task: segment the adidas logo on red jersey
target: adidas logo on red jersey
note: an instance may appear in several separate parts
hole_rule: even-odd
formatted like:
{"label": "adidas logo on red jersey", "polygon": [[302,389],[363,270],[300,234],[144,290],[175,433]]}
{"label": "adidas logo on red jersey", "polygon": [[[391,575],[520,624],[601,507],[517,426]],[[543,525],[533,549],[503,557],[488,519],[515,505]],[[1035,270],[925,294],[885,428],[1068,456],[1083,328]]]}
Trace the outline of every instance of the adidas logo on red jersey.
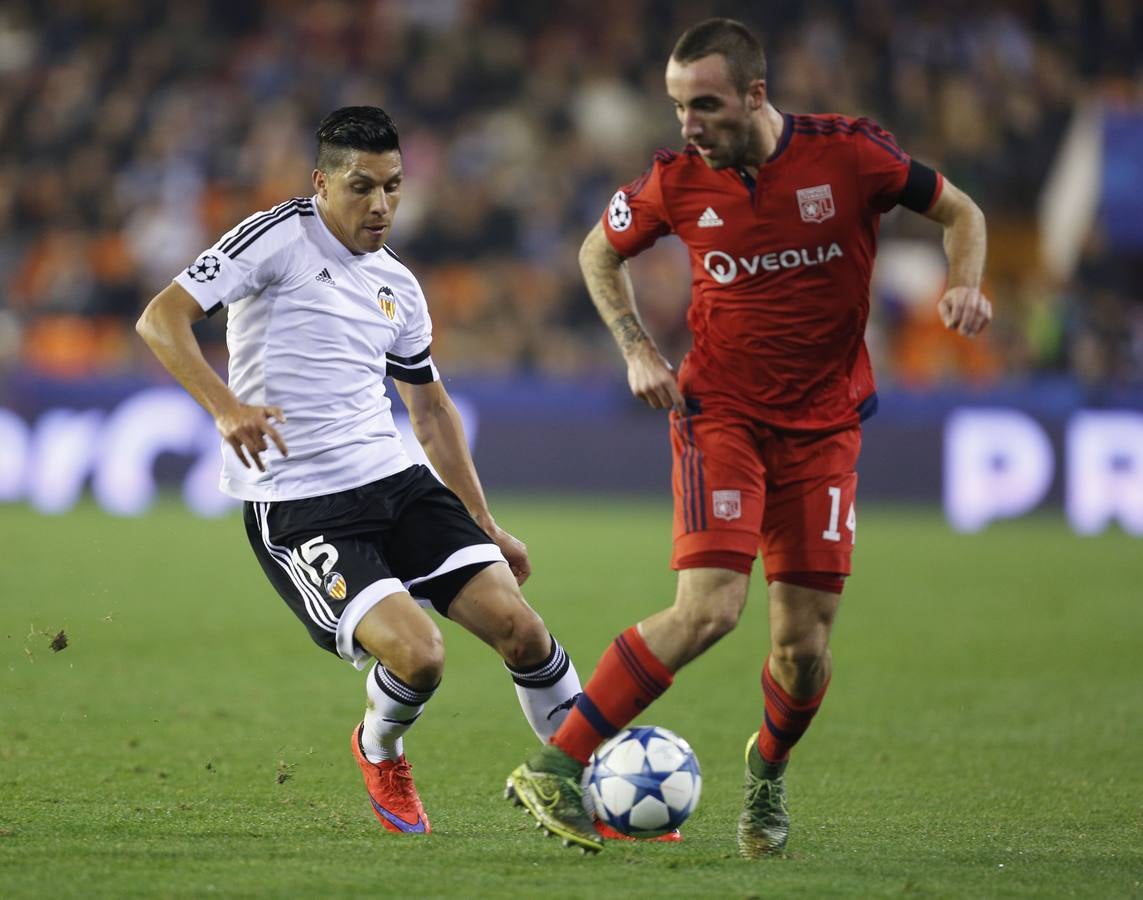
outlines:
{"label": "adidas logo on red jersey", "polygon": [[708,206],[700,216],[697,221],[698,227],[702,228],[719,227],[724,225],[724,222],[712,208]]}

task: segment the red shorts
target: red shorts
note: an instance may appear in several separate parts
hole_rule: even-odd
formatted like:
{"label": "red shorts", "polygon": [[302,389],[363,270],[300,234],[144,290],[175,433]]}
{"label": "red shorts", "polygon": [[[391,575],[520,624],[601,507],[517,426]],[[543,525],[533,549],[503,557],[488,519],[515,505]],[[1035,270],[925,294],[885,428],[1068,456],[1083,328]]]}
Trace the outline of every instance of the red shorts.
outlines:
{"label": "red shorts", "polygon": [[802,433],[777,429],[731,416],[696,413],[684,416],[670,414],[673,469],[674,516],[672,569],[718,567],[748,573],[760,549],[766,573],[798,572],[850,574],[855,534],[856,465],[861,445],[860,425],[832,433]]}

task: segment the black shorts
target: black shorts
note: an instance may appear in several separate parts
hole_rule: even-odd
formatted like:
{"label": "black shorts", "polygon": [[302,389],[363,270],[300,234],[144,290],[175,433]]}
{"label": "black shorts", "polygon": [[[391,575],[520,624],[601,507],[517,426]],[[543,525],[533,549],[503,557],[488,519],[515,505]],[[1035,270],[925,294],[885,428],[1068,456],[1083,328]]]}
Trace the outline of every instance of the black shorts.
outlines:
{"label": "black shorts", "polygon": [[430,603],[444,616],[457,593],[481,569],[504,558],[498,547],[472,518],[458,498],[422,465],[415,465],[396,474],[364,486],[332,494],[298,500],[244,503],[244,521],[250,543],[271,583],[308,630],[315,643],[362,668],[369,656],[352,638],[357,625],[372,606],[393,593],[407,591],[424,606]]}

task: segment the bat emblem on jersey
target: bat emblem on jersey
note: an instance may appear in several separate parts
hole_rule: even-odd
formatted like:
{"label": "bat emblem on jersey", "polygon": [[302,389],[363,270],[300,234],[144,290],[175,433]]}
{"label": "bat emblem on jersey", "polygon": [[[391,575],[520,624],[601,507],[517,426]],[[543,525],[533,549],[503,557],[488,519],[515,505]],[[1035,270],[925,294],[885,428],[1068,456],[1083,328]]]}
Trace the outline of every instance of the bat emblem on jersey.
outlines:
{"label": "bat emblem on jersey", "polygon": [[385,285],[379,289],[377,296],[377,300],[381,310],[391,320],[395,318],[396,312],[396,297],[394,292],[389,286]]}
{"label": "bat emblem on jersey", "polygon": [[717,490],[712,492],[712,505],[714,517],[728,521],[734,520],[741,517],[741,496],[739,490]]}
{"label": "bat emblem on jersey", "polygon": [[341,600],[345,599],[347,592],[347,584],[345,579],[339,572],[331,571],[323,578],[322,587],[326,594],[334,600]]}
{"label": "bat emblem on jersey", "polygon": [[835,208],[831,185],[827,184],[796,190],[796,196],[802,221],[806,222],[821,223],[835,215]]}

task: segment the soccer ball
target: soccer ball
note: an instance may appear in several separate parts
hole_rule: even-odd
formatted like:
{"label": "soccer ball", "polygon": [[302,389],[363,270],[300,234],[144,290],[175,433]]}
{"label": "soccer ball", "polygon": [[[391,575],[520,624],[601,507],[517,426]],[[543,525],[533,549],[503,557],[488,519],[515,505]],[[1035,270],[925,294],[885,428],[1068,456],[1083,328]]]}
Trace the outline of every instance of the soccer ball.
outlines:
{"label": "soccer ball", "polygon": [[667,729],[651,726],[624,730],[599,747],[591,757],[586,774],[587,792],[597,817],[621,833],[637,837],[656,836],[678,828],[695,809],[701,793],[702,777],[698,761],[688,743]]}

